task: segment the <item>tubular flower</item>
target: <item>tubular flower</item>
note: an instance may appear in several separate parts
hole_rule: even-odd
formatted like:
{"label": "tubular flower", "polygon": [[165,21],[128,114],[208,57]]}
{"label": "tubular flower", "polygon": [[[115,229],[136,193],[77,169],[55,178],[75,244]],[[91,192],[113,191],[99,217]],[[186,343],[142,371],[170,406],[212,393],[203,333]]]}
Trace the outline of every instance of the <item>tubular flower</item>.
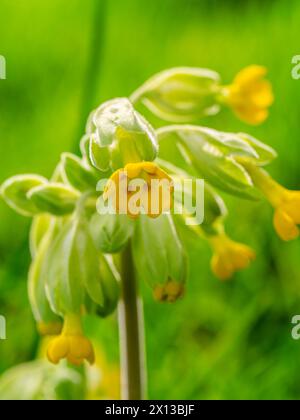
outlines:
{"label": "tubular flower", "polygon": [[103,198],[105,202],[110,200],[117,214],[126,214],[135,220],[139,215],[143,213],[152,218],[156,218],[161,214],[170,210],[172,205],[173,184],[171,179],[166,172],[161,169],[153,162],[141,162],[128,164],[124,168],[117,171],[112,175],[104,191]]}
{"label": "tubular flower", "polygon": [[64,327],[61,335],[53,339],[48,346],[47,355],[50,362],[57,365],[62,359],[67,359],[69,363],[79,367],[86,359],[91,364],[93,364],[95,360],[94,350],[91,343],[83,334],[80,317],[77,315],[67,315],[65,319]]}
{"label": "tubular flower", "polygon": [[211,263],[212,270],[217,277],[221,280],[228,280],[233,276],[235,272],[242,270],[248,267],[252,261],[256,258],[255,252],[250,248],[243,244],[237,243],[227,237],[226,233],[221,233],[210,238],[210,242],[214,253]]}
{"label": "tubular flower", "polygon": [[265,67],[256,65],[251,65],[238,73],[231,85],[225,87],[224,92],[225,101],[234,111],[240,119],[250,124],[257,125],[265,121],[268,117],[269,113],[268,108],[274,103],[274,96],[272,90],[272,86],[270,82],[263,77],[267,74],[267,70]]}
{"label": "tubular flower", "polygon": [[298,238],[300,234],[299,226],[296,226],[300,224],[300,191],[294,191],[284,190],[282,194],[282,199],[280,205],[276,209],[274,217],[274,225],[277,232],[280,238],[285,241],[290,241]]}
{"label": "tubular flower", "polygon": [[62,329],[62,324],[59,322],[46,323],[40,322],[39,324],[38,322],[37,328],[39,333],[44,336],[51,336],[56,335],[61,333]]}
{"label": "tubular flower", "polygon": [[299,224],[300,226],[300,191],[292,191],[285,188],[272,179],[270,175],[265,171],[253,165],[247,165],[246,168],[250,174],[256,186],[259,188],[275,210],[274,219],[274,226],[277,233],[282,240],[287,241],[296,240],[300,234]]}

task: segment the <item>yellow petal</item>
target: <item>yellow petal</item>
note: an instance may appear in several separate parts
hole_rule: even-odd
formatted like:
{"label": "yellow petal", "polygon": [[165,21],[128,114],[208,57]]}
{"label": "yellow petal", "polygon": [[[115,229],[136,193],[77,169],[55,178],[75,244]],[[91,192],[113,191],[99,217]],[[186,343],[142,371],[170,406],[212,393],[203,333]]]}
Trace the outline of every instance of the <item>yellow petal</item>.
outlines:
{"label": "yellow petal", "polygon": [[127,174],[128,178],[133,179],[138,178],[140,175],[143,168],[142,167],[141,163],[134,163],[130,164],[127,164],[125,167],[125,171]]}
{"label": "yellow petal", "polygon": [[263,66],[255,65],[251,65],[241,70],[237,75],[234,80],[234,84],[240,85],[242,87],[249,85],[249,84],[259,80],[263,78],[267,73],[267,68]]}
{"label": "yellow petal", "polygon": [[298,238],[300,233],[299,229],[291,217],[281,209],[277,209],[274,216],[274,226],[280,238],[285,241],[290,241]]}
{"label": "yellow petal", "polygon": [[49,345],[47,353],[47,358],[48,356],[49,361],[55,364],[58,364],[60,360],[66,358],[68,354],[69,350],[69,343],[67,338],[62,336],[55,338]]}
{"label": "yellow petal", "polygon": [[249,266],[252,260],[254,260],[256,256],[254,252],[251,248],[245,246],[239,245],[236,251],[231,257],[232,262],[235,269],[235,271],[243,270]]}
{"label": "yellow petal", "polygon": [[255,83],[250,94],[249,95],[249,100],[252,105],[258,108],[266,108],[272,105],[274,101],[274,97],[272,89],[272,86],[270,82],[266,80],[262,80],[262,81]]}
{"label": "yellow petal", "polygon": [[228,280],[233,276],[234,272],[233,268],[230,262],[231,261],[225,261],[221,256],[217,254],[213,256],[211,263],[211,267],[213,272],[216,276],[218,278],[221,280]]}
{"label": "yellow petal", "polygon": [[241,107],[238,107],[234,108],[234,110],[239,118],[243,121],[247,122],[248,124],[255,125],[261,124],[263,122],[267,119],[269,115],[269,111],[267,109],[257,108],[253,108],[245,106]]}
{"label": "yellow petal", "polygon": [[295,224],[300,224],[300,193],[297,192],[293,193],[293,191],[290,195],[290,199],[281,206],[281,209],[286,213],[294,220]]}

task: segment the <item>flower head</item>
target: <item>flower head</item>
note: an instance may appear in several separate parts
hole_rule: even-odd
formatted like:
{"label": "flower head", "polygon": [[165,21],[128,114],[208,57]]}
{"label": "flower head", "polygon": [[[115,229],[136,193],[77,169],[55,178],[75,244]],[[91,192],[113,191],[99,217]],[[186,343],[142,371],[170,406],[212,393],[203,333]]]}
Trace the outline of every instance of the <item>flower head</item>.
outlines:
{"label": "flower head", "polygon": [[128,164],[124,168],[117,171],[112,175],[105,189],[103,196],[104,201],[112,200],[112,204],[117,214],[125,214],[134,219],[138,217],[143,212],[152,218],[156,218],[164,212],[170,210],[172,203],[172,198],[173,186],[172,181],[168,174],[161,169],[153,162],[140,162]]}
{"label": "flower head", "polygon": [[264,66],[252,65],[245,68],[237,74],[232,84],[224,89],[226,103],[233,109],[240,119],[250,124],[256,125],[265,121],[269,114],[268,108],[271,106],[274,100],[271,83],[263,77],[267,74],[267,70]]}
{"label": "flower head", "polygon": [[254,260],[256,256],[254,251],[249,247],[243,244],[237,243],[227,237],[225,233],[224,233],[211,237],[210,241],[214,252],[214,254],[211,263],[212,270],[217,277],[221,280],[228,280],[233,276],[235,272],[242,270],[248,267],[253,260]]}
{"label": "flower head", "polygon": [[95,362],[95,357],[93,347],[91,343],[83,334],[80,317],[76,315],[67,315],[65,319],[64,327],[61,335],[53,339],[48,346],[47,355],[50,362],[57,364],[63,359],[67,359],[72,365],[79,366],[86,360],[91,364]]}

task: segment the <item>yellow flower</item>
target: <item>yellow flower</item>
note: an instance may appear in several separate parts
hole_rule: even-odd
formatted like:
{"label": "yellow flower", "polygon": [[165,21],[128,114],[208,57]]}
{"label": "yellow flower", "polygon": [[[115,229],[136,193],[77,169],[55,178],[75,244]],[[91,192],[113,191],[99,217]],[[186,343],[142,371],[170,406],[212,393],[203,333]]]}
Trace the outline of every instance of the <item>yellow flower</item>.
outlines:
{"label": "yellow flower", "polygon": [[274,221],[274,226],[277,233],[282,240],[289,241],[297,239],[300,234],[300,230],[298,226],[300,223],[300,191],[292,191],[285,188],[278,183],[264,170],[252,164],[246,163],[244,165],[251,177],[256,187],[259,188],[266,198],[268,200],[275,210]]}
{"label": "yellow flower", "polygon": [[81,320],[78,315],[70,315],[70,314],[65,317],[64,327],[61,335],[53,339],[48,346],[47,355],[50,362],[57,364],[63,359],[67,359],[72,365],[79,366],[86,360],[91,364],[95,362],[95,357],[93,347],[91,343],[83,334]]}
{"label": "yellow flower", "polygon": [[276,209],[274,217],[274,225],[277,232],[281,239],[285,241],[295,240],[299,237],[300,231],[298,226],[300,223],[300,191],[291,191],[285,190],[284,194],[283,194],[281,203]]}
{"label": "yellow flower", "polygon": [[40,322],[39,324],[38,322],[37,328],[39,333],[44,336],[50,336],[60,334],[62,330],[62,323],[58,322],[46,323]]}
{"label": "yellow flower", "polygon": [[154,290],[154,298],[158,301],[163,302],[167,302],[172,303],[176,301],[183,296],[184,292],[184,284],[180,283],[170,280],[166,284],[157,286]]}
{"label": "yellow flower", "polygon": [[234,274],[234,273],[243,269],[247,268],[250,264],[256,257],[255,253],[252,249],[247,246],[233,241],[227,237],[225,233],[221,233],[221,234],[211,237],[210,240],[211,245],[214,251],[214,254],[211,263],[212,270],[217,277],[221,280],[227,280],[231,278]]}
{"label": "yellow flower", "polygon": [[126,214],[131,218],[135,219],[143,212],[152,218],[156,218],[165,211],[169,211],[172,205],[173,184],[171,178],[153,162],[140,162],[126,165],[125,168],[116,171],[111,177],[105,189],[103,196],[104,201],[111,200],[113,206],[117,214]]}
{"label": "yellow flower", "polygon": [[256,125],[265,121],[268,117],[269,113],[268,108],[274,103],[274,96],[272,90],[272,86],[270,82],[263,77],[267,74],[267,70],[264,66],[252,65],[239,72],[230,86],[225,87],[224,91],[225,101],[235,112],[240,119],[250,124]]}

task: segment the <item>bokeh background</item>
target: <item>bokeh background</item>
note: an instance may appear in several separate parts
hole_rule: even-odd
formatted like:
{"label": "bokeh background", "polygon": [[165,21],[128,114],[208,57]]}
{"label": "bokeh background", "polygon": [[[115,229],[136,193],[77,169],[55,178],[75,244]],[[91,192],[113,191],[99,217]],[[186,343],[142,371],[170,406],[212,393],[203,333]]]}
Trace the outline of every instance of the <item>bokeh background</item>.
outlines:
{"label": "bokeh background", "polygon": [[[281,156],[270,168],[271,173],[290,188],[300,188],[299,154],[300,150],[300,82],[291,78],[292,57],[299,53],[300,2],[296,0],[253,1],[215,0],[44,0],[0,0],[0,53],[7,59],[7,81],[0,81],[0,183],[15,173],[40,173],[49,177],[62,151],[76,151],[89,111],[100,103],[115,96],[127,96],[152,74],[173,66],[193,66],[210,68],[220,72],[225,83],[230,82],[239,69],[253,63],[267,65],[277,98],[269,119],[263,126],[252,128],[237,120],[229,110],[200,123],[228,131],[246,131],[276,148]],[[236,276],[232,282],[223,284],[215,279],[209,269],[210,251],[206,244],[189,237],[184,238],[191,259],[188,291],[185,299],[173,306],[164,306],[153,301],[150,290],[144,287],[149,383],[149,396],[153,399],[300,399],[300,343],[291,339],[291,318],[300,312],[300,241],[285,245],[276,237],[271,224],[272,210],[264,203],[247,203],[224,195],[230,209],[227,228],[233,238],[246,243],[257,249],[257,260],[250,269]],[[8,340],[0,343],[0,375],[11,367],[33,360],[41,353],[41,344],[36,332],[27,297],[26,278],[30,260],[27,241],[30,220],[19,217],[0,201],[0,314],[6,315]],[[85,327],[97,343],[101,374],[92,376],[95,397],[118,397],[118,335],[116,318],[105,321],[89,318]],[[15,388],[15,398],[25,397],[24,390],[36,385],[41,397],[52,397],[49,389],[51,381],[60,384],[57,374],[42,361],[15,371],[19,388]],[[81,395],[78,389],[66,386],[56,398],[75,399]],[[78,371],[60,375],[67,386],[69,380],[75,384]],[[161,122],[151,118],[156,127]]]}

